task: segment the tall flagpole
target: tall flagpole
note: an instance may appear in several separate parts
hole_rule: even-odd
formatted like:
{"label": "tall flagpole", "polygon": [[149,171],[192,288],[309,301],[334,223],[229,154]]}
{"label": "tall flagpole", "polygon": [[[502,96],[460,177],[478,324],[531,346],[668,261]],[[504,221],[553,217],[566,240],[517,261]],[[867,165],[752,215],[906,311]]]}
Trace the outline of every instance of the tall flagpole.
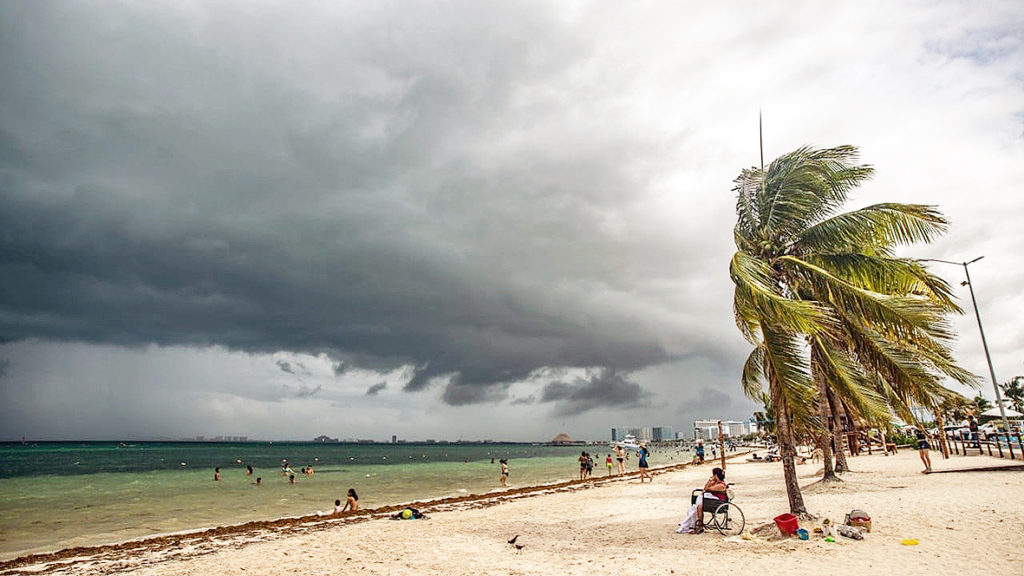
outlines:
{"label": "tall flagpole", "polygon": [[759,108],[759,133],[760,153],[760,157],[762,173],[764,170],[764,165],[763,142],[763,131],[762,114]]}

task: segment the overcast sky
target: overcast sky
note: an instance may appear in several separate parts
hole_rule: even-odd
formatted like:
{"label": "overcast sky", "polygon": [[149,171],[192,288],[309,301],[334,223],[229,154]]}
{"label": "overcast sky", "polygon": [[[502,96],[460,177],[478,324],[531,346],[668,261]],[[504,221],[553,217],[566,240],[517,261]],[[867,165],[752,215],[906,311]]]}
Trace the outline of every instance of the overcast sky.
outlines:
{"label": "overcast sky", "polygon": [[[689,431],[695,417],[746,419],[756,407],[742,396],[738,375],[749,348],[734,326],[728,269],[735,216],[731,181],[743,168],[758,164],[758,110],[763,109],[765,161],[802,145],[857,145],[877,176],[854,195],[850,208],[884,200],[936,204],[953,223],[948,236],[905,254],[960,261],[986,256],[970,267],[999,382],[1024,372],[1024,6],[1021,2],[478,2],[53,2],[0,2],[0,439],[96,439],[242,435],[263,439],[360,438],[548,440],[562,430],[577,438],[606,439],[612,426],[667,426]],[[977,325],[972,314],[958,318],[957,359],[985,378],[984,394],[993,399]],[[962,267],[934,264],[971,309]]]}

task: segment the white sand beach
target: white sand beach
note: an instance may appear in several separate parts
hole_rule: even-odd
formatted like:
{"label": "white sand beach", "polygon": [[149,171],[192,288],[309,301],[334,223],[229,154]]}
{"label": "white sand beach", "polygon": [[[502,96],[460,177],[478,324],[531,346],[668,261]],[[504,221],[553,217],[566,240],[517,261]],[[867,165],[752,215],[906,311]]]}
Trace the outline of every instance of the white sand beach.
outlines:
{"label": "white sand beach", "polygon": [[[429,520],[389,521],[386,514],[360,516],[356,522],[314,523],[299,531],[256,530],[187,542],[162,542],[147,549],[88,551],[76,558],[7,565],[0,573],[132,574],[137,575],[303,574],[458,575],[501,574],[569,575],[616,574],[777,574],[938,575],[969,568],[974,573],[1009,573],[1020,571],[1024,525],[1024,470],[987,471],[954,471],[970,468],[1021,465],[1021,461],[1001,460],[984,456],[956,457],[945,460],[933,452],[934,474],[924,475],[916,451],[903,450],[896,456],[864,455],[849,459],[854,471],[844,474],[842,484],[816,485],[820,465],[798,466],[809,511],[838,521],[854,507],[870,513],[874,528],[861,542],[840,537],[834,544],[812,535],[811,540],[725,537],[715,532],[687,536],[674,533],[689,503],[690,490],[701,485],[713,465],[657,473],[653,483],[640,484],[635,478],[573,486],[566,491],[517,497],[495,503],[494,497],[451,505],[452,510],[425,509]],[[748,531],[787,511],[780,463],[751,463],[738,459],[727,464],[727,479],[735,484],[736,502],[745,510]],[[516,534],[523,548],[519,551],[506,542]],[[904,539],[917,539],[918,545],[902,545]]]}

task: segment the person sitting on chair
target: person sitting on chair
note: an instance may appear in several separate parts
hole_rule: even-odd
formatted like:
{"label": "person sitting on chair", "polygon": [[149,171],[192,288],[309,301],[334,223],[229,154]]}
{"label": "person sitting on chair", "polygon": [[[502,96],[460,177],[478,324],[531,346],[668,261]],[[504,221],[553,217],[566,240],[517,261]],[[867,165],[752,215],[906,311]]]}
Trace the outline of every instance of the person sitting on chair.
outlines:
{"label": "person sitting on chair", "polygon": [[697,501],[697,507],[696,522],[694,533],[699,533],[703,532],[703,514],[706,509],[713,513],[721,503],[728,501],[727,493],[728,487],[725,481],[725,476],[724,471],[717,467],[712,470],[712,475],[704,485],[702,497]]}

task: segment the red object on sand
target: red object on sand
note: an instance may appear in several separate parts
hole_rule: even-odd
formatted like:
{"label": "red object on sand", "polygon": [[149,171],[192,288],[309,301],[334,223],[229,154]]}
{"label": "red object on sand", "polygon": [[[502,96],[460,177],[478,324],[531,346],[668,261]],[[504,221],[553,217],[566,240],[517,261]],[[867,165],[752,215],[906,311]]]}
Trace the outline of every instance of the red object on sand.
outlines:
{"label": "red object on sand", "polygon": [[798,518],[792,514],[786,513],[773,518],[782,533],[789,535],[795,535],[799,529]]}

